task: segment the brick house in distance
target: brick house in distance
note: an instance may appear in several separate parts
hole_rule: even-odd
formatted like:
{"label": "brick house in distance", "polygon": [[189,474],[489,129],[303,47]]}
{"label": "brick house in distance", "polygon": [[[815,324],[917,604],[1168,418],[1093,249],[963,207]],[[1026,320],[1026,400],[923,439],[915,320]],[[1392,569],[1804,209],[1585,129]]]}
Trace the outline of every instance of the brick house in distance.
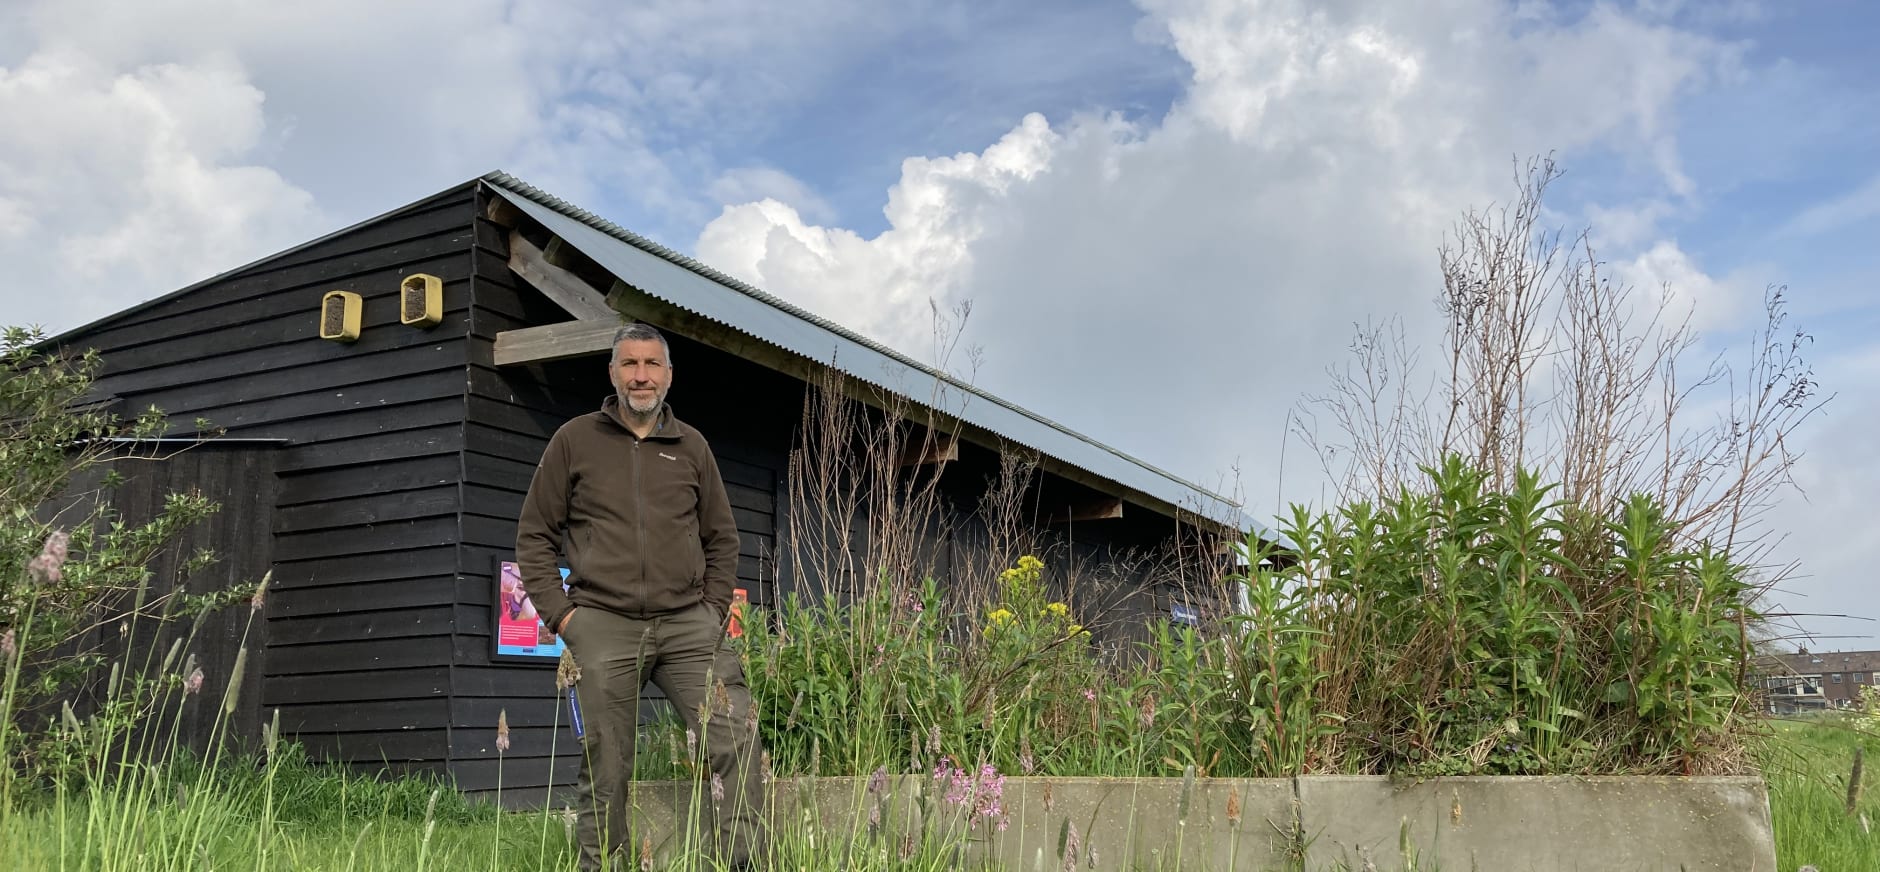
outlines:
{"label": "brick house in distance", "polygon": [[1792,654],[1773,655],[1759,658],[1756,664],[1759,676],[1758,685],[1768,696],[1768,710],[1775,714],[1790,714],[1804,711],[1859,707],[1863,687],[1880,684],[1880,651],[1812,652],[1805,647]]}

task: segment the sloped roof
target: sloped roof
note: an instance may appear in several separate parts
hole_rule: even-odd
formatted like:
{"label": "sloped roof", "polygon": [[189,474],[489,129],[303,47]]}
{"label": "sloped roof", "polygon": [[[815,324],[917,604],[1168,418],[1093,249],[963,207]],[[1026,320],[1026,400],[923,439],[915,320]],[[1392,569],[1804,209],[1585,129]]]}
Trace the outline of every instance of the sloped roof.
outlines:
{"label": "sloped roof", "polygon": [[1247,515],[1239,503],[971,385],[555,197],[507,173],[497,172],[483,178],[499,193],[548,230],[629,285],[664,302],[771,345],[834,368],[848,376],[892,392],[1166,504],[1240,530],[1255,530],[1270,541],[1285,540]]}
{"label": "sloped roof", "polygon": [[1786,654],[1769,657],[1779,669],[1773,671],[1804,675],[1861,672],[1880,672],[1880,651],[1835,651]]}

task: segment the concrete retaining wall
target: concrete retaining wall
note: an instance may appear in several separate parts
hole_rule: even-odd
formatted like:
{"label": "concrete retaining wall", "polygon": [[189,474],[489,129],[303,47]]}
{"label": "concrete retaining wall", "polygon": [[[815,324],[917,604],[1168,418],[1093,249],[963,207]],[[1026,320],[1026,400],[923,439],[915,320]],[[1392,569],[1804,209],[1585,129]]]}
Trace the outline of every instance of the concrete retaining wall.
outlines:
{"label": "concrete retaining wall", "polygon": [[[918,776],[898,776],[872,794],[865,778],[793,779],[773,783],[770,816],[779,838],[800,839],[809,831],[837,857],[852,843],[894,855],[919,841],[960,846],[960,866],[991,859],[1007,869],[1208,870],[1481,870],[1485,872],[1596,870],[1774,870],[1774,845],[1765,787],[1760,778],[1464,777],[1412,781],[1375,777],[1305,777],[1291,779],[1183,779],[1007,778],[1002,791],[1003,828],[948,799],[946,785]],[[641,784],[635,809],[636,831],[650,837],[661,855],[683,849],[674,822],[693,817],[690,784]],[[1076,865],[1066,865],[1063,849],[1075,833]]]}

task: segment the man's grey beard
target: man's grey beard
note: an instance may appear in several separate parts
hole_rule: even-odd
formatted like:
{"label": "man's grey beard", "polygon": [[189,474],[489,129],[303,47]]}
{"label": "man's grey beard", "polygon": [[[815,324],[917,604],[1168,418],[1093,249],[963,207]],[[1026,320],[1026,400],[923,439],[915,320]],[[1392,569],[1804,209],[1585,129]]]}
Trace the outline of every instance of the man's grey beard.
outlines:
{"label": "man's grey beard", "polygon": [[623,413],[629,417],[641,421],[649,421],[656,417],[664,397],[656,397],[653,401],[650,409],[642,410],[636,407],[627,391],[617,391]]}

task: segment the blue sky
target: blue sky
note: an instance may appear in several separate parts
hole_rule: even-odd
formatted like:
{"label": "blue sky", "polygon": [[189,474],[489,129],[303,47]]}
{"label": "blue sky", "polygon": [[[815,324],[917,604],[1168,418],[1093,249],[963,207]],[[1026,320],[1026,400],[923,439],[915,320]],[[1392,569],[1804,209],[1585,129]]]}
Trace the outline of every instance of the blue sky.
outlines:
{"label": "blue sky", "polygon": [[[1285,434],[1285,411],[1324,386],[1357,320],[1401,318],[1412,342],[1434,347],[1437,245],[1462,211],[1507,199],[1515,158],[1552,152],[1567,172],[1551,191],[1549,219],[1568,229],[1586,227],[1612,275],[1691,307],[1707,353],[1740,353],[1766,285],[1782,284],[1830,404],[1795,435],[1797,484],[1766,517],[1781,560],[1800,561],[1786,606],[1880,616],[1879,543],[1860,522],[1880,481],[1880,402],[1866,386],[1880,371],[1880,64],[1872,56],[1880,6],[1856,0],[1584,3],[1348,0],[1152,0],[1081,3],[866,2],[427,0],[395,4],[342,0],[306,8],[215,0],[20,0],[0,7],[0,258],[13,265],[6,319],[66,328],[498,168],[919,356],[932,348],[929,302],[973,305],[962,336],[980,355],[948,361],[993,391],[1190,478],[1248,495],[1254,505],[1325,497],[1325,476]],[[1872,624],[1819,620],[1811,630],[1872,636]]]}

